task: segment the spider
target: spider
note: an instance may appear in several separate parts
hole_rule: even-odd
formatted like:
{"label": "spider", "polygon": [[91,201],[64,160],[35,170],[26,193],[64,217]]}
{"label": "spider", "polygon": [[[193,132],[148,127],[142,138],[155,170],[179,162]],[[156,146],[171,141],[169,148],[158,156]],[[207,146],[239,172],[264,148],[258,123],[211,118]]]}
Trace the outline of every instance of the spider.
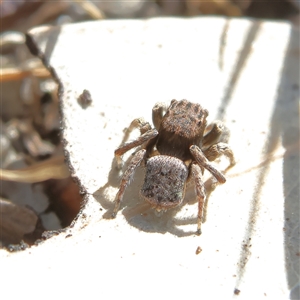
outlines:
{"label": "spider", "polygon": [[221,184],[225,183],[226,179],[222,173],[210,163],[223,154],[228,157],[230,162],[229,168],[235,164],[234,155],[227,143],[221,142],[228,137],[228,131],[221,121],[215,121],[207,127],[207,121],[208,111],[199,104],[190,102],[186,100],[172,100],[169,107],[161,103],[157,103],[152,110],[152,118],[155,129],[152,129],[151,125],[142,118],[134,119],[128,129],[129,133],[135,128],[140,128],[141,135],[136,140],[126,143],[115,150],[115,155],[119,168],[122,164],[121,156],[131,149],[140,146],[139,150],[135,152],[121,180],[119,190],[116,196],[112,217],[116,216],[126,188],[132,179],[137,168],[143,161],[146,166],[146,172],[144,182],[140,192],[141,196],[158,212],[173,208],[181,204],[183,200],[187,181],[193,177],[198,204],[197,227],[197,233],[201,235],[201,227],[205,193],[203,178],[204,169],[208,170],[216,179]]}

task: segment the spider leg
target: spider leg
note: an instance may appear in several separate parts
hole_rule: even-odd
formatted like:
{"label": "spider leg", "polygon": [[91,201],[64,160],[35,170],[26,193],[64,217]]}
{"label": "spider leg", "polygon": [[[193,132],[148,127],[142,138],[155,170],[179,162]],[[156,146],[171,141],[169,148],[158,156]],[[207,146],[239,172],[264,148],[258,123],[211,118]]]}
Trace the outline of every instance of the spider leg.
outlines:
{"label": "spider leg", "polygon": [[116,149],[114,153],[117,160],[117,163],[119,167],[123,165],[122,164],[121,156],[125,153],[131,149],[141,145],[157,136],[158,135],[158,131],[155,129],[151,129],[147,131],[135,140],[130,142],[128,142]]}
{"label": "spider leg", "polygon": [[146,149],[142,149],[135,153],[135,154],[131,160],[130,163],[127,168],[123,175],[119,189],[119,190],[116,196],[115,205],[112,215],[112,218],[114,218],[119,210],[120,204],[123,198],[124,193],[128,185],[132,179],[136,170],[136,169],[141,163],[144,158],[146,153]]}
{"label": "spider leg", "polygon": [[205,156],[201,149],[197,146],[196,145],[192,145],[189,149],[196,162],[202,167],[203,167],[209,171],[218,181],[220,183],[225,183],[226,181],[226,179],[223,174],[214,167],[208,160]]}
{"label": "spider leg", "polygon": [[162,118],[163,118],[164,114],[167,109],[167,105],[164,103],[159,102],[157,103],[156,103],[152,110],[152,120],[154,125],[157,130],[159,130]]}
{"label": "spider leg", "polygon": [[135,118],[131,123],[127,131],[130,133],[133,129],[138,128],[140,130],[141,134],[143,134],[149,130],[151,130],[151,125],[142,118]]}
{"label": "spider leg", "polygon": [[212,145],[217,143],[221,141],[223,142],[227,142],[229,138],[229,131],[227,127],[221,121],[217,120],[216,120],[206,127],[205,132],[206,132],[203,138],[201,148],[202,149],[206,150],[208,148]]}
{"label": "spider leg", "polygon": [[197,163],[193,162],[191,166],[191,172],[194,179],[197,197],[198,205],[197,227],[197,234],[201,235],[201,228],[203,213],[203,209],[205,197],[205,190],[204,183],[202,179],[202,171],[200,167]]}
{"label": "spider leg", "polygon": [[124,136],[121,144],[122,144],[127,140],[130,134],[135,128],[139,129],[141,134],[143,134],[149,130],[151,129],[151,125],[142,118],[137,118],[133,120],[130,125],[125,131],[125,135]]}
{"label": "spider leg", "polygon": [[224,155],[229,159],[230,163],[228,167],[227,166],[226,171],[230,168],[236,164],[234,157],[233,152],[229,146],[228,144],[220,142],[221,143],[218,143],[209,147],[209,148],[204,151],[204,154],[209,161],[213,161],[223,154]]}

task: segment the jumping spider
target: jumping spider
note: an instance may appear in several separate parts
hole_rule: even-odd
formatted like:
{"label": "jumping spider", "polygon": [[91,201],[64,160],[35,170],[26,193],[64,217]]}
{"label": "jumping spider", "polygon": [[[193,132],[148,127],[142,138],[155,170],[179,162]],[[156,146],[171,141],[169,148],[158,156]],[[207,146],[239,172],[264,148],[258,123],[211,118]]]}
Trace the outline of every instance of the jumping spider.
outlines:
{"label": "jumping spider", "polygon": [[132,179],[137,167],[144,161],[146,165],[146,173],[144,183],[140,192],[142,197],[149,202],[152,207],[158,211],[165,210],[175,207],[181,204],[184,198],[186,183],[191,176],[194,181],[198,203],[197,233],[201,235],[201,227],[203,208],[205,196],[205,190],[202,176],[205,168],[216,178],[219,183],[225,183],[226,180],[223,174],[219,171],[210,163],[223,154],[229,158],[230,162],[229,168],[235,164],[233,153],[229,146],[225,143],[220,141],[224,135],[228,134],[227,130],[220,121],[216,121],[207,127],[207,121],[208,111],[197,104],[192,103],[186,100],[172,100],[170,105],[167,109],[162,103],[157,103],[152,110],[152,115],[153,123],[156,129],[152,129],[150,124],[141,118],[133,120],[128,130],[129,132],[136,128],[140,128],[141,136],[132,142],[128,142],[114,151],[119,165],[121,165],[121,157],[124,153],[138,146],[142,147],[136,152],[131,160],[129,165],[122,178],[119,190],[116,196],[115,205],[112,217],[115,217],[118,211],[126,188]]}

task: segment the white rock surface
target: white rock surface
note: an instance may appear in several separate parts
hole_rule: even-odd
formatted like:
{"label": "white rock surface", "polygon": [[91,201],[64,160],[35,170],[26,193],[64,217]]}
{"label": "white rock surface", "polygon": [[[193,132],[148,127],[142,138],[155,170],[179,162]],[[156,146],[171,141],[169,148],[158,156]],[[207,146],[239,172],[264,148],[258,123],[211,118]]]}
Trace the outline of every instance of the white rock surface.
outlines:
{"label": "white rock surface", "polygon": [[[65,232],[23,252],[11,254],[0,250],[1,267],[0,278],[2,295],[26,295],[29,290],[32,298],[52,299],[56,297],[114,299],[118,298],[145,299],[232,299],[297,299],[299,290],[299,32],[288,23],[207,17],[189,19],[169,18],[92,22],[53,28],[46,27],[34,28],[28,33],[32,46],[54,72],[61,86],[61,98],[63,137],[72,173],[86,192],[86,205],[72,227]],[[195,217],[197,210],[192,187],[187,190],[186,204],[176,211],[171,211],[158,218],[140,198],[138,192],[143,180],[144,172],[141,168],[124,196],[123,209],[114,220],[108,220],[120,179],[112,155],[124,137],[124,129],[138,116],[151,121],[151,108],[158,101],[168,102],[174,98],[199,102],[210,111],[209,120],[222,119],[231,130],[230,143],[235,152],[237,164],[227,175],[227,182],[215,190],[209,198],[207,220],[203,225],[201,237],[194,235],[196,228]],[[89,89],[93,100],[92,105],[84,109],[76,101],[84,89]],[[198,245],[203,249],[199,255],[195,254]],[[238,296],[233,293],[235,289],[241,290]],[[225,166],[227,160],[222,160],[220,165]],[[135,131],[131,138],[139,135]]]}

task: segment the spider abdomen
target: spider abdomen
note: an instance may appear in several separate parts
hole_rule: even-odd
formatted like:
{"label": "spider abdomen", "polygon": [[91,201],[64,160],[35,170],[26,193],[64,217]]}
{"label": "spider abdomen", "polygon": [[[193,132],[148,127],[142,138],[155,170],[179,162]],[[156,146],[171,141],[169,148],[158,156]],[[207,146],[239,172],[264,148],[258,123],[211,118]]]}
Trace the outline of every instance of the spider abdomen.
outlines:
{"label": "spider abdomen", "polygon": [[181,159],[165,155],[158,155],[148,159],[146,167],[146,172],[144,184],[141,190],[141,194],[155,209],[159,210],[163,209],[164,210],[174,207],[180,204],[184,198],[186,181],[188,176],[188,168]]}

